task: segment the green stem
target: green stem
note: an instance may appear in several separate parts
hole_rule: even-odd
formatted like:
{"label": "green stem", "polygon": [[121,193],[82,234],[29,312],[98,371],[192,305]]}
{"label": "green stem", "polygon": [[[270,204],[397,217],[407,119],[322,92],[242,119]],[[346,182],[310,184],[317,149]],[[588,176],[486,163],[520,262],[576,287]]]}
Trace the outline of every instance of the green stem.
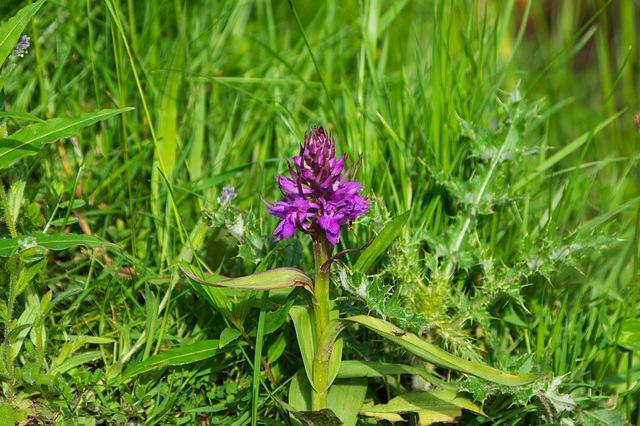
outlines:
{"label": "green stem", "polygon": [[[313,239],[313,248],[315,264],[315,283],[314,287],[315,299],[315,307],[316,347],[317,349],[322,334],[330,319],[329,315],[330,307],[329,286],[330,282],[328,270],[324,271],[321,270],[322,265],[327,261],[333,249],[333,247],[326,238],[323,231],[320,230],[317,237]],[[325,369],[314,369],[313,373],[312,402],[312,410],[316,411],[327,408],[327,396],[328,392],[319,393],[314,389],[325,389],[328,379],[328,371]]]}

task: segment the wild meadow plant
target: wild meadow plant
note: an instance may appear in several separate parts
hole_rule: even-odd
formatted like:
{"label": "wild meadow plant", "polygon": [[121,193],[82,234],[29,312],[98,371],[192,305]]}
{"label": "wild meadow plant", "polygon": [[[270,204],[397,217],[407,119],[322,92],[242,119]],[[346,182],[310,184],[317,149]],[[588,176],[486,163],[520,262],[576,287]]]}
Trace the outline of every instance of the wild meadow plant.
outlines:
{"label": "wild meadow plant", "polygon": [[[345,170],[346,155],[336,159],[334,138],[321,127],[314,127],[306,134],[298,155],[288,161],[290,177],[279,175],[275,178],[284,196],[284,200],[271,203],[263,200],[269,208],[269,213],[281,220],[274,232],[277,241],[293,236],[296,230],[311,236],[315,267],[314,281],[310,280],[301,270],[294,268],[277,268],[244,277],[210,283],[198,277],[194,269],[182,264],[183,271],[195,284],[264,291],[301,286],[311,294],[312,306],[292,305],[289,312],[294,324],[304,366],[305,375],[297,375],[290,388],[288,404],[279,402],[298,419],[306,424],[338,424],[354,425],[359,414],[392,421],[402,420],[401,413],[417,412],[420,425],[457,420],[464,409],[483,416],[482,406],[472,399],[459,394],[456,387],[408,365],[342,360],[342,342],[338,336],[348,326],[361,325],[399,345],[417,357],[435,365],[471,374],[485,380],[508,386],[525,386],[540,378],[541,374],[509,374],[487,366],[456,357],[383,319],[365,315],[341,317],[338,302],[331,297],[330,268],[340,256],[360,249],[349,249],[333,254],[343,228],[367,212],[372,201],[357,193],[365,188],[356,181],[363,157]],[[439,389],[411,392],[396,397],[387,404],[363,408],[367,381],[345,383],[349,380],[360,379],[374,375],[404,374],[417,374]],[[362,256],[372,263],[391,242],[384,238],[380,241],[374,240],[364,248]],[[337,376],[344,380],[334,386]],[[395,221],[391,227],[402,227]]]}
{"label": "wild meadow plant", "polygon": [[[634,73],[640,61],[631,46],[637,45],[635,2],[565,2],[557,8],[552,1],[479,2],[466,0],[341,2],[261,1],[139,2],[70,0],[19,6],[10,1],[0,3],[0,60],[5,59],[0,79],[0,169],[4,191],[0,229],[0,319],[4,339],[0,344],[0,423],[105,424],[286,424],[316,421],[373,424],[379,419],[428,423],[455,419],[468,424],[621,424],[638,418],[640,323],[637,317],[637,222],[637,133],[631,118],[638,92]],[[516,386],[502,383],[534,371],[548,378]],[[83,127],[122,111],[126,105],[137,109],[98,126]],[[314,126],[304,138],[306,124],[325,124],[331,135]],[[355,158],[351,168],[339,151]]]}

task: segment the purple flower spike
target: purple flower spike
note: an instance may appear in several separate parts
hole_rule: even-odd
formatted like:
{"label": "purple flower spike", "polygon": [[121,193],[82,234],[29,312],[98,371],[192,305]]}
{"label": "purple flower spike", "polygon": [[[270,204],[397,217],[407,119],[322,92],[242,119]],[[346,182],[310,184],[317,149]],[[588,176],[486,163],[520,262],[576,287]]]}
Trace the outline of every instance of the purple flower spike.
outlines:
{"label": "purple flower spike", "polygon": [[[335,144],[331,136],[326,133],[323,127],[315,127],[306,134],[304,143],[300,148],[300,155],[292,157],[288,167],[292,178],[277,175],[276,179],[284,196],[284,200],[273,204],[265,202],[269,207],[269,213],[279,218],[281,222],[274,231],[277,241],[292,236],[296,229],[315,237],[322,231],[330,243],[335,245],[339,239],[341,226],[351,222],[366,212],[370,201],[358,194],[358,190],[365,189],[358,182],[348,181],[351,167],[343,174],[346,157],[335,158]],[[353,176],[355,180],[359,163]]]}

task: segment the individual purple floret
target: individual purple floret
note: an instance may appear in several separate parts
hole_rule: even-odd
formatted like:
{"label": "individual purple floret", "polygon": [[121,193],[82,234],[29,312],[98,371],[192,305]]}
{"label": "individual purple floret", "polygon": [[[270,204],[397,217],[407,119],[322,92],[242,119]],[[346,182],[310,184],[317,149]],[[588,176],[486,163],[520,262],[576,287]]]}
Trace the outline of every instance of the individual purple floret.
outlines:
{"label": "individual purple floret", "polygon": [[23,57],[25,53],[27,53],[26,49],[30,46],[29,40],[31,39],[28,36],[22,35],[14,47],[11,53],[17,56]]}
{"label": "individual purple floret", "polygon": [[[368,210],[369,201],[359,195],[358,191],[365,188],[357,182],[347,181],[351,170],[351,166],[343,173],[346,157],[335,158],[335,143],[322,127],[315,127],[306,134],[304,143],[300,148],[300,155],[292,157],[289,166],[290,178],[279,175],[275,177],[284,195],[284,200],[273,204],[265,202],[269,207],[269,213],[277,217],[282,221],[275,230],[276,241],[292,236],[296,229],[314,236],[324,232],[329,242],[335,245],[339,239],[341,226],[351,222]],[[358,163],[353,177],[355,180],[360,163]]]}

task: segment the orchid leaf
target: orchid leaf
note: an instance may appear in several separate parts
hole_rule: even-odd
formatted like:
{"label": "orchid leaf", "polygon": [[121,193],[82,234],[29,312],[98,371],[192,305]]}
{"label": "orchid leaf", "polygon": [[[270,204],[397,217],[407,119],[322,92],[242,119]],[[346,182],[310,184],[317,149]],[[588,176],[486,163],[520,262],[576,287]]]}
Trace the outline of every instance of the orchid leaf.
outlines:
{"label": "orchid leaf", "polygon": [[403,330],[388,321],[369,316],[360,315],[341,320],[358,323],[385,337],[398,344],[419,358],[436,365],[476,376],[489,381],[510,386],[521,386],[532,382],[542,377],[542,375],[533,373],[516,375],[503,372],[495,368],[480,364],[457,357],[425,341],[416,335]]}
{"label": "orchid leaf", "polygon": [[300,270],[295,268],[287,267],[276,268],[262,272],[242,277],[213,282],[206,281],[199,278],[182,265],[178,265],[187,277],[193,281],[202,285],[218,287],[227,287],[251,290],[258,290],[262,291],[269,290],[275,290],[297,286],[301,286],[313,294],[313,284],[309,277]]}
{"label": "orchid leaf", "polygon": [[304,411],[311,410],[312,403],[311,400],[311,384],[307,377],[307,373],[301,368],[294,376],[290,383],[288,395],[288,404],[283,404],[284,408],[291,412],[298,411]]}
{"label": "orchid leaf", "polygon": [[401,364],[354,360],[346,360],[341,363],[337,379],[354,378],[364,378],[381,377],[385,375],[392,375],[396,376],[401,374],[418,375],[426,381],[440,388],[445,389],[454,390],[458,388],[428,373],[422,369],[407,365]]}
{"label": "orchid leaf", "polygon": [[[340,312],[336,304],[330,311],[330,321],[325,330],[322,336],[328,336],[317,346],[316,344],[317,340],[315,326],[315,313],[313,309],[303,306],[295,305],[288,310],[293,322],[307,377],[310,383],[313,383],[313,369],[317,367],[328,368],[327,376],[327,382],[323,389],[316,389],[317,392],[322,393],[329,387],[337,375],[339,370],[342,357],[342,339],[337,337],[339,333],[344,327],[337,320]],[[340,328],[337,330],[329,331],[335,328]],[[318,355],[320,360],[315,360]],[[317,350],[321,347],[320,352]]]}
{"label": "orchid leaf", "polygon": [[[358,418],[358,412],[362,409],[367,388],[367,382],[366,378],[358,378],[354,379],[348,379],[336,380],[333,385],[329,388],[327,401],[328,407],[342,422],[343,426],[355,426]],[[300,420],[296,413],[312,413],[311,408],[311,386],[302,368],[296,374],[291,382],[289,390],[289,404],[279,401],[280,404]]]}
{"label": "orchid leaf", "polygon": [[[316,351],[316,331],[314,326],[315,322],[315,312],[311,309],[307,307],[298,305],[293,305],[289,311],[289,314],[293,322],[302,359],[308,382],[312,383],[313,379],[313,375],[312,368]],[[297,410],[301,408],[296,406]]]}
{"label": "orchid leaf", "polygon": [[329,389],[328,398],[328,406],[342,422],[344,426],[355,426],[358,419],[358,413],[362,408],[366,395],[368,382],[366,378],[354,378],[348,379],[336,380]]}
{"label": "orchid leaf", "polygon": [[408,220],[411,211],[407,211],[391,220],[369,246],[361,253],[354,266],[354,270],[364,273],[370,268],[380,255],[382,255],[400,233]]}
{"label": "orchid leaf", "polygon": [[374,417],[379,420],[387,420],[393,422],[406,420],[400,414],[413,412],[418,415],[418,426],[426,426],[438,422],[457,422],[464,409],[486,417],[479,405],[470,398],[455,391],[447,390],[412,392],[395,397],[386,404],[381,404],[368,408],[363,409],[360,414],[365,416]]}
{"label": "orchid leaf", "polygon": [[6,137],[0,140],[0,169],[5,168],[17,160],[24,156],[37,154],[44,144],[51,143],[61,138],[73,136],[83,128],[122,113],[134,109],[132,108],[124,108],[116,110],[108,109],[87,113],[81,114],[77,117],[71,118],[56,118],[40,123],[35,123],[27,126],[17,132]]}

